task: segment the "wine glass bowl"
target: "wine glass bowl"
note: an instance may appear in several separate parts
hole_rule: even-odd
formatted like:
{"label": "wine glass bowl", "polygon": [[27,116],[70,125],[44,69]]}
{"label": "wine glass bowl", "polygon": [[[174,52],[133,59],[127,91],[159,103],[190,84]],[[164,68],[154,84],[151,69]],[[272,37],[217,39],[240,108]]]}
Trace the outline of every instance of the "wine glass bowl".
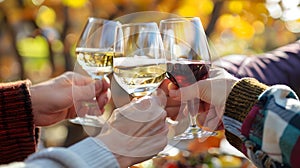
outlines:
{"label": "wine glass bowl", "polygon": [[[100,80],[105,77],[113,71],[113,58],[116,54],[114,51],[114,40],[116,27],[120,25],[120,23],[116,21],[106,20],[106,19],[90,17],[87,21],[75,49],[76,54],[77,58],[75,65],[74,71],[78,71],[80,69],[86,73],[94,80]],[[73,123],[90,126],[97,127],[102,127],[103,122],[100,117],[102,113],[99,112],[98,104],[96,98],[96,93],[94,93],[95,97],[91,100],[76,102],[79,106],[89,107],[89,112],[83,117],[79,117],[69,120]],[[78,108],[77,111],[81,111]]]}
{"label": "wine glass bowl", "polygon": [[114,70],[114,77],[120,86],[129,94],[134,97],[140,97],[151,94],[159,85],[165,77],[166,67],[166,61],[162,42],[158,27],[156,23],[152,22],[145,23],[137,23],[125,24],[118,27],[116,33],[115,48],[115,52],[120,54],[114,57],[113,61],[114,65],[113,72]]}
{"label": "wine glass bowl", "polygon": [[[164,47],[167,52],[167,70],[166,77],[174,84],[179,87],[183,87],[188,86],[200,80],[206,79],[208,76],[209,69],[211,65],[211,56],[206,37],[200,18],[196,17],[190,17],[186,18],[173,18],[160,21],[160,31],[163,39]],[[200,138],[206,136],[212,135],[213,133],[202,130],[197,124],[197,115],[199,107],[199,98],[194,100],[188,100],[187,102],[183,102],[189,114],[188,115],[190,121],[190,125],[187,130],[183,133],[172,138],[175,140],[184,140],[189,139]]]}
{"label": "wine glass bowl", "polygon": [[112,71],[113,61],[113,56],[116,54],[113,52],[114,48],[114,41],[115,31],[116,27],[121,24],[119,22],[97,18],[89,17],[86,25],[77,45],[75,50],[77,58],[77,61],[82,67],[92,78],[96,79],[100,79],[106,75],[110,74],[113,70]]}
{"label": "wine glass bowl", "polygon": [[178,87],[183,87],[188,86],[192,84],[196,81],[206,79],[208,76],[208,72],[211,64],[199,61],[180,61],[180,63],[176,62],[168,62],[167,65],[167,71],[166,75],[168,79]]}
{"label": "wine glass bowl", "polygon": [[99,49],[90,49],[80,48],[76,48],[77,61],[82,67],[92,78],[97,79],[101,79],[106,75],[111,73],[112,71],[113,58],[114,54],[112,51],[103,51]]}

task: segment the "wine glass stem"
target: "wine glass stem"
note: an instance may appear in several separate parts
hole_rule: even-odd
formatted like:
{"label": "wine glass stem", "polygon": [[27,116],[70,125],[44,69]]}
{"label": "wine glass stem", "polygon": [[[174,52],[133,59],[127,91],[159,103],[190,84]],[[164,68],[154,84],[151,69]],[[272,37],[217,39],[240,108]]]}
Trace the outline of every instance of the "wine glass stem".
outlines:
{"label": "wine glass stem", "polygon": [[190,121],[190,127],[197,127],[197,119],[196,121],[197,115],[197,111],[195,109],[194,99],[190,100],[188,100],[187,103],[187,108]]}

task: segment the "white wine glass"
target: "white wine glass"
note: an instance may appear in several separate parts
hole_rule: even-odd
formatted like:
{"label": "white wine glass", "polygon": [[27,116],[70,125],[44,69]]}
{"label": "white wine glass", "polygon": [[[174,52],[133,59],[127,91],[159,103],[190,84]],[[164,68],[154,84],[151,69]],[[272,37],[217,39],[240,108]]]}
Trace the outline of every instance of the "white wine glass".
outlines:
{"label": "white wine glass", "polygon": [[[192,84],[200,80],[206,79],[208,76],[209,69],[211,65],[211,56],[205,33],[201,22],[200,18],[196,17],[191,17],[189,18],[173,18],[160,21],[160,30],[162,38],[167,55],[167,71],[166,75],[169,80],[173,83],[179,87],[184,87]],[[199,100],[187,100],[184,104],[188,113],[189,121],[190,123],[188,128],[181,134],[177,135],[172,138],[175,140],[184,140],[204,137],[207,136],[214,135],[214,132],[206,131],[202,130],[197,124],[197,115],[200,103],[199,104]]]}
{"label": "white wine glass", "polygon": [[166,67],[166,61],[163,46],[162,40],[160,34],[157,24],[153,22],[148,22],[146,23],[131,23],[122,25],[117,28],[116,32],[115,49],[115,53],[121,53],[113,58],[114,66],[113,64],[114,77],[117,82],[127,93],[133,97],[138,98],[148,95],[155,91],[161,83],[165,77]]}
{"label": "white wine glass", "polygon": [[[100,18],[89,17],[86,24],[84,29],[76,46],[75,50],[77,58],[75,65],[74,71],[81,71],[81,75],[85,73],[89,76],[94,80],[101,80],[113,71],[113,67],[114,45],[115,33],[116,27],[120,25],[120,23],[116,21],[108,20]],[[95,97],[91,100],[76,102],[77,106],[75,105],[77,113],[85,107],[86,111],[83,113],[86,113],[85,116],[78,117],[70,120],[73,123],[89,126],[97,127],[101,127],[103,123],[103,119],[100,117],[102,114],[98,106],[96,98],[96,93],[94,92]],[[73,90],[73,92],[80,91],[77,86],[77,90]]]}

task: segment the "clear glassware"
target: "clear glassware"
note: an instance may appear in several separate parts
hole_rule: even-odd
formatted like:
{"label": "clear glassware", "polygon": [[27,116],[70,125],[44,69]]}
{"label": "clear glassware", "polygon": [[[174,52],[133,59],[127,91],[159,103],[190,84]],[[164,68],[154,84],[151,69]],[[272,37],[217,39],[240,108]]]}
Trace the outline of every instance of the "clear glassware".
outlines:
{"label": "clear glassware", "polygon": [[[189,18],[173,18],[160,21],[160,26],[159,26],[163,41],[166,52],[167,64],[167,71],[166,75],[169,80],[173,83],[179,87],[184,87],[193,84],[199,80],[206,79],[208,76],[209,69],[211,65],[211,56],[210,51],[207,40],[200,18],[196,17],[191,17]],[[184,104],[188,113],[189,121],[190,123],[188,128],[181,134],[173,137],[174,140],[182,140],[198,138],[215,134],[214,132],[205,131],[200,128],[197,124],[197,115],[200,103],[198,101],[190,100],[184,103]]]}
{"label": "clear glassware", "polygon": [[163,46],[162,40],[160,34],[157,24],[153,22],[149,22],[145,23],[131,23],[122,25],[118,27],[116,33],[115,48],[115,52],[119,54],[113,58],[114,66],[113,64],[114,77],[119,85],[130,95],[137,98],[145,96],[150,94],[156,90],[165,77],[166,67],[166,61]]}
{"label": "clear glassware", "polygon": [[[77,58],[75,65],[74,71],[76,71],[91,77],[94,80],[100,80],[105,77],[113,71],[113,57],[115,56],[114,47],[115,31],[117,26],[121,25],[119,22],[100,18],[89,17],[87,22],[78,42],[75,50]],[[77,102],[78,111],[84,107],[88,112],[83,117],[79,117],[69,120],[73,123],[89,126],[98,127],[102,127],[103,121],[100,116],[102,115],[99,111],[97,101],[95,96],[93,100],[88,100]],[[77,86],[77,91],[80,89]],[[73,91],[77,92],[73,89]],[[96,95],[96,93],[93,94]]]}

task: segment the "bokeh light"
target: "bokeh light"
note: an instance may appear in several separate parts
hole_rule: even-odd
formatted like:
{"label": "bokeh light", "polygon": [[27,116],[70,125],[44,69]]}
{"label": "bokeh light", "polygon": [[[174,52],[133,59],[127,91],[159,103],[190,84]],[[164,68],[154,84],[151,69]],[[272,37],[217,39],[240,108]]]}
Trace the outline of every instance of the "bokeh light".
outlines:
{"label": "bokeh light", "polygon": [[62,0],[62,3],[67,6],[74,8],[82,7],[89,1],[87,0]]}
{"label": "bokeh light", "polygon": [[[61,74],[66,71],[72,71],[74,68],[75,52],[75,46],[87,19],[90,16],[108,19],[114,19],[124,15],[142,11],[153,11],[166,12],[183,16],[196,16],[200,17],[203,24],[211,45],[215,53],[213,59],[217,59],[221,57],[233,54],[251,56],[255,54],[267,52],[284,45],[299,39],[300,35],[300,0],[258,0],[254,1],[236,0],[0,0],[0,81],[10,81],[22,79],[30,79],[33,84],[43,81]],[[50,128],[46,128],[45,135],[40,141],[49,142],[44,145],[62,145],[67,137],[68,130],[60,125]],[[75,139],[83,135],[70,135]],[[113,105],[108,107],[111,111],[114,107]],[[153,15],[149,15],[148,18],[153,19]],[[141,20],[141,18],[135,18],[135,20]]]}
{"label": "bokeh light", "polygon": [[53,26],[56,20],[56,14],[54,10],[46,6],[41,6],[37,14],[36,21],[37,25],[40,27],[44,27]]}
{"label": "bokeh light", "polygon": [[[9,0],[0,2],[1,11],[0,14],[1,28],[0,39],[1,43],[0,50],[3,54],[2,60],[7,59],[8,55],[14,57],[11,59],[19,63],[14,64],[9,61],[9,67],[19,65],[18,72],[4,75],[0,75],[0,77],[5,76],[2,80],[9,80],[28,77],[31,69],[26,69],[19,61],[25,57],[41,57],[50,69],[49,76],[54,76],[68,70],[72,70],[74,59],[74,47],[86,21],[89,16],[99,17],[107,19],[113,19],[128,14],[141,11],[161,11],[183,16],[200,16],[211,45],[214,45],[219,57],[231,54],[254,54],[268,51],[285,44],[291,42],[299,37],[300,27],[299,19],[300,15],[299,4],[299,0],[264,0],[252,1],[230,0],[219,1],[209,0],[203,0],[199,1],[195,0],[147,0],[143,1],[137,0],[113,0],[109,1],[105,0],[46,0]],[[41,48],[39,49],[26,45],[27,41],[31,41],[33,45]],[[7,49],[6,44],[13,43],[14,39],[18,48],[12,45]],[[37,76],[33,76],[33,81],[38,81]],[[273,40],[280,37],[280,40]]]}

